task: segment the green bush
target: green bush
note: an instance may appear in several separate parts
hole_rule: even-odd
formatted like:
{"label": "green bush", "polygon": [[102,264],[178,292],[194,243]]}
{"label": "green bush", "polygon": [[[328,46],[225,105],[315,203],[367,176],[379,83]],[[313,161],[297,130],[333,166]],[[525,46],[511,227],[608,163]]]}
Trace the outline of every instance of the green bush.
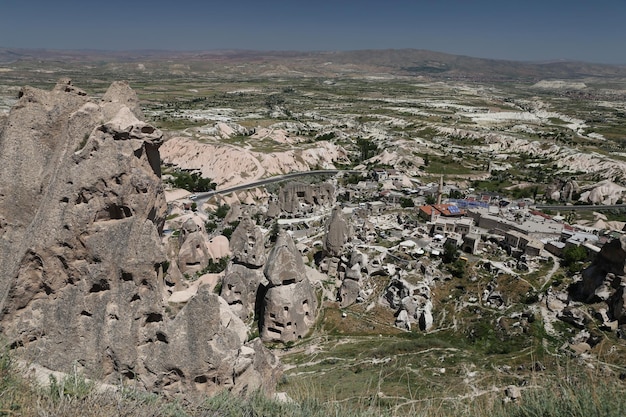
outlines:
{"label": "green bush", "polygon": [[176,170],[171,174],[173,178],[168,181],[175,187],[185,189],[191,192],[205,192],[215,190],[216,184],[211,181],[211,179],[203,178],[199,172],[190,172],[182,170]]}
{"label": "green bush", "polygon": [[198,276],[208,273],[219,273],[225,270],[231,257],[227,256],[223,256],[225,257],[220,258],[216,261],[210,258],[206,267],[200,271],[196,272]]}
{"label": "green bush", "polygon": [[401,197],[400,202],[401,207],[406,208],[416,207],[415,206],[414,201],[410,198],[406,197]]}
{"label": "green bush", "polygon": [[217,208],[214,213],[215,216],[220,219],[224,219],[228,213],[231,207],[227,204],[220,204]]}

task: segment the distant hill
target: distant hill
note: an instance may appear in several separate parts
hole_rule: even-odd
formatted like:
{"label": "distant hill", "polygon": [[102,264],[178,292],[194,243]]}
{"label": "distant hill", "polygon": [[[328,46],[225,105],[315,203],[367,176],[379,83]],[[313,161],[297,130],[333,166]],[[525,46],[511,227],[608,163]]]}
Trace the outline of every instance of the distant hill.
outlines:
{"label": "distant hill", "polygon": [[68,64],[79,64],[111,62],[125,63],[170,61],[174,59],[179,62],[194,63],[196,70],[206,65],[214,69],[215,64],[262,62],[274,68],[274,73],[329,76],[356,74],[384,74],[396,76],[421,76],[431,78],[449,78],[481,81],[494,80],[538,80],[546,78],[626,77],[626,66],[622,66],[568,61],[557,61],[541,63],[488,59],[449,54],[425,50],[405,49],[300,52],[296,51],[257,51],[235,50],[193,51],[174,51],[152,50],[118,51],[27,49],[0,48],[0,64],[12,64],[24,61],[62,61]]}

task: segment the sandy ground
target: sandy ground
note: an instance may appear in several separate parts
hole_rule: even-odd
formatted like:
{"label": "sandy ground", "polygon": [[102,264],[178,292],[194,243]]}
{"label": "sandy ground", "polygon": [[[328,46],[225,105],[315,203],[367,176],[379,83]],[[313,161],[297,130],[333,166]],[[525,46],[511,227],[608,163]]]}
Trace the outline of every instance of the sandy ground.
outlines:
{"label": "sandy ground", "polygon": [[186,289],[181,291],[177,291],[171,294],[167,302],[180,303],[189,301],[197,292],[200,286],[209,285],[211,290],[213,290],[223,275],[223,272],[218,274],[207,274],[203,275],[196,280],[192,282],[190,286]]}
{"label": "sandy ground", "polygon": [[170,190],[165,190],[165,194],[166,202],[170,203],[170,202],[192,195],[190,194],[193,194],[186,190],[182,189],[174,189]]}

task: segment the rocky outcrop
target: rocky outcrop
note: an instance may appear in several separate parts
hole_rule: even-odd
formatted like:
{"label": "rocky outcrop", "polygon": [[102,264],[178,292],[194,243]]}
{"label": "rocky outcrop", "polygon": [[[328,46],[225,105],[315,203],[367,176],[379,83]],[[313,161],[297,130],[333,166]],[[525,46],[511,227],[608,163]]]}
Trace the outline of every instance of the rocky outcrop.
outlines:
{"label": "rocky outcrop", "polygon": [[433,324],[433,305],[431,299],[431,292],[430,287],[433,277],[429,267],[422,265],[422,273],[425,275],[422,281],[416,284],[411,284],[406,280],[399,277],[392,278],[384,294],[384,299],[392,309],[397,310],[396,315],[395,325],[400,328],[407,330],[411,330],[412,325],[418,325],[419,330],[426,331],[432,330]]}
{"label": "rocky outcrop", "polygon": [[211,259],[208,249],[208,238],[206,234],[199,230],[194,232],[190,233],[185,236],[180,248],[178,255],[178,265],[182,273],[191,274],[201,271],[208,263],[209,259]]}
{"label": "rocky outcrop", "polygon": [[206,286],[199,288],[198,292],[174,319],[161,326],[157,323],[147,326],[147,332],[157,341],[142,348],[145,358],[144,364],[146,372],[141,375],[153,389],[172,394],[178,393],[197,392],[211,394],[225,388],[231,389],[237,392],[251,392],[259,388],[275,386],[280,373],[280,366],[276,357],[256,342],[246,344],[247,326],[232,313],[226,302],[215,294],[210,293]]}
{"label": "rocky outcrop", "polygon": [[264,309],[263,324],[261,328],[261,339],[268,341],[279,341],[284,343],[294,341],[303,337],[309,332],[311,326],[315,321],[317,302],[315,291],[309,280],[307,279],[296,283],[269,288],[264,299]]}
{"label": "rocky outcrop", "polygon": [[[25,87],[0,137],[0,279],[1,312],[0,323],[3,336],[22,357],[57,371],[70,371],[77,366],[86,376],[114,383],[131,380],[145,389],[170,393],[189,392],[211,392],[226,388],[238,391],[272,387],[281,370],[274,357],[257,342],[246,344],[246,328],[222,299],[202,288],[187,304],[173,311],[164,302],[165,270],[175,268],[176,262],[168,263],[160,237],[166,214],[166,206],[160,178],[159,148],[162,138],[161,132],[141,120],[137,98],[127,83],[114,83],[101,100],[92,100],[64,79],[51,92]],[[198,231],[187,230],[187,239]]]}
{"label": "rocky outcrop", "polygon": [[290,213],[306,213],[312,211],[313,206],[331,206],[335,200],[335,192],[334,188],[330,183],[312,184],[308,184],[296,182],[292,182],[281,188],[279,194],[278,203],[281,210]]}
{"label": "rocky outcrop", "polygon": [[351,279],[344,279],[339,289],[338,298],[340,304],[340,308],[345,308],[355,303],[359,297],[360,291],[360,287],[359,282]]}
{"label": "rocky outcrop", "polygon": [[239,224],[231,236],[230,245],[232,253],[232,262],[228,267],[222,280],[221,295],[228,303],[235,314],[245,322],[253,319],[256,309],[257,294],[262,283],[266,282],[262,267],[266,261],[265,247],[263,233],[250,218],[246,217]]}
{"label": "rocky outcrop", "polygon": [[606,303],[607,309],[604,315],[607,319],[601,324],[605,327],[612,328],[611,322],[616,322],[621,326],[626,326],[626,237],[623,236],[619,239],[615,239],[604,245],[592,264],[582,272],[580,280],[572,284],[569,288],[569,293],[573,300],[589,303]]}
{"label": "rocky outcrop", "polygon": [[266,281],[262,269],[253,269],[240,264],[232,263],[228,265],[224,274],[220,295],[226,300],[235,314],[241,319],[245,321],[251,319],[254,315],[256,304],[256,298],[260,285]]}
{"label": "rocky outcrop", "polygon": [[310,170],[317,166],[334,169],[333,161],[348,162],[346,150],[330,142],[324,141],[317,141],[315,147],[304,149],[292,149],[282,152],[257,152],[223,143],[221,139],[215,137],[202,135],[202,141],[186,137],[173,137],[167,140],[161,149],[162,158],[165,163],[174,165],[186,170],[200,170],[203,177],[210,178],[217,184],[219,189],[241,184],[265,177],[293,172]]}
{"label": "rocky outcrop", "polygon": [[260,267],[264,265],[266,261],[266,256],[265,252],[264,239],[262,232],[255,224],[253,220],[249,218],[244,218],[235,229],[230,240],[230,246],[232,253],[234,262],[247,265],[253,267]]}
{"label": "rocky outcrop", "polygon": [[264,272],[269,284],[264,297],[260,329],[261,338],[266,341],[290,342],[301,338],[307,334],[311,326],[315,321],[317,310],[317,297],[314,289],[307,277],[305,267],[302,258],[291,237],[285,232],[281,232],[274,247],[270,253]]}
{"label": "rocky outcrop", "polygon": [[580,191],[580,187],[576,181],[571,179],[566,180],[564,179],[557,179],[551,184],[546,187],[545,195],[556,201],[571,201],[579,197]]}
{"label": "rocky outcrop", "polygon": [[608,179],[581,188],[581,192],[579,200],[580,201],[592,204],[601,204],[608,205],[617,204],[619,200],[623,200],[623,196],[626,191],[626,188]]}
{"label": "rocky outcrop", "polygon": [[287,232],[281,231],[278,236],[275,244],[270,253],[265,267],[264,274],[269,281],[271,286],[276,286],[287,285],[299,282],[306,278],[306,273],[303,260],[301,254],[297,249],[293,240]]}
{"label": "rocky outcrop", "polygon": [[326,233],[324,239],[324,248],[326,252],[332,256],[339,256],[344,250],[344,246],[348,240],[350,232],[350,229],[348,224],[342,213],[341,207],[336,206],[333,209],[329,220],[326,226]]}

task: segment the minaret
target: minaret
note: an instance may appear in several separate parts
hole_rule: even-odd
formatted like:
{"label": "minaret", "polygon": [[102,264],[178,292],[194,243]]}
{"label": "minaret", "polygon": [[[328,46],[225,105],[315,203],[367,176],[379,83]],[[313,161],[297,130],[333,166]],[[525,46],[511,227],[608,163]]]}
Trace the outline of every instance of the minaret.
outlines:
{"label": "minaret", "polygon": [[442,203],[441,202],[443,191],[443,175],[441,175],[438,189],[437,198],[437,203],[438,205]]}

